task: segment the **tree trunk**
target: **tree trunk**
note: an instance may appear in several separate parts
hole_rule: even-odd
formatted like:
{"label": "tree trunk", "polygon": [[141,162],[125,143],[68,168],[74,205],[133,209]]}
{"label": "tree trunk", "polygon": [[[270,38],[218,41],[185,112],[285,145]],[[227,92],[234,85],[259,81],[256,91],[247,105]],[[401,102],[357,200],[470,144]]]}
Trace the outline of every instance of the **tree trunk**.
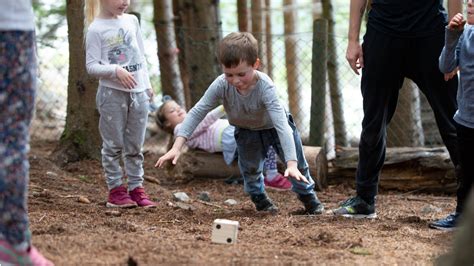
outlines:
{"label": "tree trunk", "polygon": [[387,129],[387,146],[396,147],[416,147],[425,145],[420,113],[420,106],[419,91],[415,84],[411,80],[405,79],[403,86],[399,94],[399,98],[396,111]]}
{"label": "tree trunk", "polygon": [[179,51],[177,47],[173,17],[172,0],[154,0],[154,21],[157,38],[161,85],[163,95],[168,95],[177,101],[178,104],[185,106],[184,90],[179,67],[178,56],[177,57]]}
{"label": "tree trunk", "polygon": [[[456,180],[453,167],[448,153],[445,148],[408,148],[388,148],[386,154],[386,158],[383,169],[380,176],[380,188],[389,190],[431,192],[444,193],[456,191]],[[328,172],[328,184],[342,184],[340,183],[354,184],[354,176],[358,163],[358,149],[354,148],[345,148],[337,152],[337,158],[333,162],[333,168]]]}
{"label": "tree trunk", "polygon": [[249,13],[248,4],[248,0],[237,0],[237,6],[238,24],[238,28],[240,32],[249,32],[251,27],[249,25],[250,20]]}
{"label": "tree trunk", "polygon": [[290,113],[292,114],[297,128],[302,129],[304,125],[304,113],[301,109],[301,103],[303,96],[302,88],[300,86],[301,83],[299,79],[301,71],[297,53],[297,41],[295,36],[296,20],[296,12],[293,6],[296,2],[293,0],[283,0],[284,8],[284,23],[285,45],[285,59],[287,78],[287,84],[289,108]]}
{"label": "tree trunk", "polygon": [[57,146],[53,155],[59,164],[64,164],[87,158],[100,159],[100,154],[101,138],[98,129],[99,114],[96,108],[95,99],[98,85],[97,80],[88,75],[85,68],[85,52],[83,42],[84,1],[78,1],[68,0],[66,4],[67,21],[68,25],[69,59],[69,65],[67,110],[66,125],[58,146]]}
{"label": "tree trunk", "polygon": [[335,24],[333,12],[333,5],[331,0],[321,0],[322,4],[322,17],[328,21],[328,58],[327,65],[329,86],[333,120],[334,126],[336,146],[337,145],[344,147],[348,146],[347,134],[346,130],[343,107],[343,101],[341,89],[339,82],[336,42],[335,39]]}
{"label": "tree trunk", "polygon": [[[168,168],[170,172],[170,175],[178,179],[184,179],[197,177],[216,178],[227,178],[231,176],[240,176],[240,171],[236,162],[229,166],[224,161],[221,153],[210,153],[199,150],[190,150],[182,155],[176,166]],[[318,147],[304,146],[304,153],[310,169],[310,173],[316,184],[317,189],[320,190],[327,187],[327,174],[328,168],[327,161],[324,149]],[[281,172],[285,167],[280,161],[278,166]],[[219,172],[215,170],[219,168]]]}
{"label": "tree trunk", "polygon": [[327,21],[323,19],[318,19],[314,21],[313,28],[313,37],[312,58],[311,62],[312,66],[311,79],[311,101],[310,130],[309,145],[316,146],[322,146],[324,147],[326,140],[324,135],[326,131],[326,98],[327,84],[326,80],[327,74]]}
{"label": "tree trunk", "polygon": [[271,78],[273,78],[273,51],[272,46],[273,42],[272,37],[272,33],[271,12],[271,1],[269,0],[265,0],[265,7],[264,11],[265,21],[265,29],[266,33],[265,36],[266,48],[267,70],[266,74]]}
{"label": "tree trunk", "polygon": [[213,0],[192,1],[190,0],[174,0],[175,12],[178,21],[176,24],[178,35],[178,47],[180,50],[180,63],[184,65],[180,72],[183,76],[183,69],[188,80],[184,84],[188,83],[189,87],[190,105],[194,105],[202,96],[208,87],[220,73],[220,65],[218,61],[216,53],[221,36],[221,23],[219,15],[219,1]]}
{"label": "tree trunk", "polygon": [[266,44],[265,31],[266,33],[265,26],[266,26],[265,19],[263,12],[265,4],[265,0],[251,0],[251,7],[252,29],[252,33],[258,41],[258,48],[259,52],[258,54],[260,59],[261,65],[260,70],[266,73],[268,69],[268,65],[266,51]]}

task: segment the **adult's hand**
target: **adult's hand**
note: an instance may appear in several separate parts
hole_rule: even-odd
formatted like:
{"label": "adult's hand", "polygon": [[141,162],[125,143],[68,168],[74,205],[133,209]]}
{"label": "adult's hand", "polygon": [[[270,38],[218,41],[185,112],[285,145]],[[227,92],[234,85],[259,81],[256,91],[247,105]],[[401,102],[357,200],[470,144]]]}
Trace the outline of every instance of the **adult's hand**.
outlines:
{"label": "adult's hand", "polygon": [[350,65],[350,66],[354,72],[358,75],[359,75],[359,69],[363,68],[364,67],[363,54],[362,48],[359,42],[353,41],[349,41],[349,42],[346,53],[346,58]]}

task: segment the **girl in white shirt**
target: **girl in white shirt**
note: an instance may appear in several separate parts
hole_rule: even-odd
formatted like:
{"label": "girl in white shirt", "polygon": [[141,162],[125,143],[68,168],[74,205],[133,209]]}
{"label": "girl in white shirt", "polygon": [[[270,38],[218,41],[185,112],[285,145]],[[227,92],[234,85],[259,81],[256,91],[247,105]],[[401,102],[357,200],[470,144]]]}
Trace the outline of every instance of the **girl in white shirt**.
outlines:
{"label": "girl in white shirt", "polygon": [[[139,22],[135,16],[124,13],[129,4],[129,0],[87,0],[85,8],[86,43],[86,67],[89,74],[99,78],[99,86],[96,99],[97,107],[100,114],[99,129],[103,141],[102,148],[102,163],[105,173],[109,194],[106,206],[123,208],[139,206],[144,207],[156,207],[155,203],[150,200],[143,188],[143,155],[141,151],[145,135],[148,113],[149,101],[153,94],[147,69],[147,63],[144,56],[144,47]],[[123,186],[123,172],[119,162],[123,156],[125,172],[128,178],[128,187]]]}

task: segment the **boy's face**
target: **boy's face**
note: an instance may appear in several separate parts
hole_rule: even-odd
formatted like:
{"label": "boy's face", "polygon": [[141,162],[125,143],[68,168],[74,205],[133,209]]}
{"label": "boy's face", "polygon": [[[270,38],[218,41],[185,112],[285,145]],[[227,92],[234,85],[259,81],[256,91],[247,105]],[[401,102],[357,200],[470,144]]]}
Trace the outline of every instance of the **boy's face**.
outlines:
{"label": "boy's face", "polygon": [[256,81],[255,76],[255,70],[259,67],[259,62],[258,58],[256,62],[253,66],[248,64],[247,62],[241,61],[238,66],[228,68],[223,65],[223,69],[225,76],[226,80],[239,91],[245,91],[255,84]]}
{"label": "boy's face", "polygon": [[184,108],[183,108],[174,101],[170,101],[166,103],[164,104],[166,104],[164,108],[165,126],[169,127],[173,129],[179,124],[183,122],[186,115],[186,112]]}

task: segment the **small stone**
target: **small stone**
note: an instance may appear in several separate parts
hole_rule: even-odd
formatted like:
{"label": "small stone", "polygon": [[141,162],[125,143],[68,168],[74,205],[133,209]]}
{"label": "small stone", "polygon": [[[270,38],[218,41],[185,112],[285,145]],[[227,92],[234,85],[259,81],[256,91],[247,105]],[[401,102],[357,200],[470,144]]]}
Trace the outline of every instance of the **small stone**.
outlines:
{"label": "small stone", "polygon": [[178,192],[173,194],[175,200],[178,201],[182,202],[186,202],[190,201],[190,199],[188,195],[184,192]]}
{"label": "small stone", "polygon": [[237,204],[237,201],[233,199],[227,199],[225,202],[224,200],[224,204],[228,206],[233,206]]}
{"label": "small stone", "polygon": [[113,216],[117,217],[121,216],[121,212],[116,210],[108,210],[104,212],[106,213],[105,214],[108,216]]}
{"label": "small stone", "polygon": [[46,175],[51,178],[54,177],[58,177],[58,174],[54,172],[50,171],[48,171],[47,170]]}
{"label": "small stone", "polygon": [[211,201],[209,192],[205,191],[201,192],[198,195],[198,199],[206,202],[210,202]]}
{"label": "small stone", "polygon": [[442,209],[433,205],[429,204],[429,205],[424,206],[422,210],[420,211],[424,214],[438,213],[442,212]]}
{"label": "small stone", "polygon": [[180,202],[177,202],[175,206],[175,208],[184,209],[182,210],[193,211],[197,209],[193,206],[192,205]]}
{"label": "small stone", "polygon": [[79,196],[78,198],[78,202],[82,203],[89,204],[91,203],[89,199],[84,196]]}
{"label": "small stone", "polygon": [[198,235],[198,237],[197,235],[195,239],[198,241],[205,241],[206,240],[204,236],[200,235]]}

